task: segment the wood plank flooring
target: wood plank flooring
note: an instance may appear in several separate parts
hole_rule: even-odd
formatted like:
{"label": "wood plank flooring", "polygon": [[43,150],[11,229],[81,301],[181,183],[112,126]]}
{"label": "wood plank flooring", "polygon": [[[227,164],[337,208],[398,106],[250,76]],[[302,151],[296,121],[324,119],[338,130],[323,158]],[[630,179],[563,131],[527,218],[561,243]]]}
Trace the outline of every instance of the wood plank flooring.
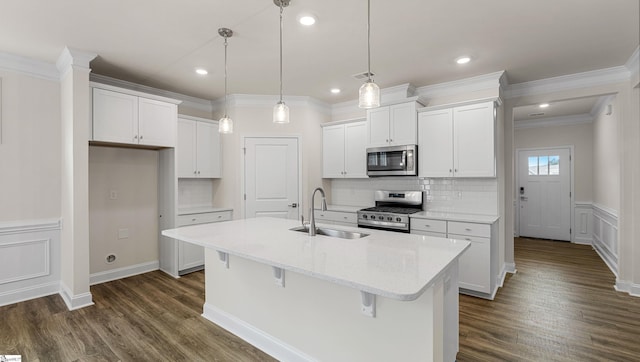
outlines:
{"label": "wood plank flooring", "polygon": [[[515,247],[517,274],[508,275],[494,302],[460,295],[460,351],[457,357],[459,361],[640,361],[640,299],[613,291],[615,278],[591,247],[560,242],[516,238]],[[200,316],[204,299],[204,274],[198,271],[177,280],[158,271],[90,287],[95,305],[69,313],[60,297],[56,295],[0,307],[0,354],[21,354],[24,361],[269,361],[270,357]]]}
{"label": "wood plank flooring", "polygon": [[508,275],[503,287],[499,290],[494,302],[460,295],[460,350],[457,356],[457,361],[640,361],[640,298],[614,291],[615,277],[591,247],[561,242],[534,239],[516,238],[515,245],[516,274]]}

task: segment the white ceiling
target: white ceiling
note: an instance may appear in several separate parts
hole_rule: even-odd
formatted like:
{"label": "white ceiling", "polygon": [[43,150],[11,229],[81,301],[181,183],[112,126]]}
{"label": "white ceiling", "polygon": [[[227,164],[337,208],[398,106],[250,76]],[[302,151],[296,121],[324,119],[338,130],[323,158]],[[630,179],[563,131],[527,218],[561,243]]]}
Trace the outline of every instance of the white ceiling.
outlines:
{"label": "white ceiling", "polygon": [[[0,7],[0,51],[34,58],[54,63],[65,46],[99,54],[91,64],[95,73],[206,99],[215,99],[223,96],[223,39],[216,33],[219,27],[229,27],[236,33],[229,41],[229,92],[240,94],[278,94],[278,9],[271,0],[108,0],[2,0]],[[405,83],[421,86],[506,70],[511,84],[623,65],[639,45],[639,0],[407,0],[393,1],[371,0],[371,42],[372,70],[376,75],[375,80],[382,88]],[[284,94],[288,95],[309,96],[331,103],[355,99],[361,82],[351,76],[366,71],[366,0],[291,0],[291,5],[285,9],[284,40]],[[303,27],[296,22],[297,15],[309,11],[319,18],[314,27]],[[464,54],[470,55],[474,60],[465,66],[457,66],[453,59]],[[195,67],[205,67],[211,72],[205,77],[194,74]],[[342,94],[333,95],[328,90],[333,87],[342,88]]]}
{"label": "white ceiling", "polygon": [[597,96],[595,97],[589,97],[574,99],[548,102],[549,106],[546,108],[540,108],[538,104],[530,105],[514,108],[513,113],[513,117],[515,122],[540,119],[552,119],[577,115],[593,116],[597,109],[594,109],[601,97],[607,98],[604,96]]}

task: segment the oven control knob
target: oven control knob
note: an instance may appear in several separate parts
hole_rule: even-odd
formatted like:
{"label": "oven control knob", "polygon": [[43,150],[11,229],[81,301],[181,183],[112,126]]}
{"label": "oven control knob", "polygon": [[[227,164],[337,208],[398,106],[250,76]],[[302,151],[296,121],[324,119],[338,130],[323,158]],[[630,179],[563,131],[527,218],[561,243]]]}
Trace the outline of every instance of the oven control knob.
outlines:
{"label": "oven control knob", "polygon": [[388,222],[389,221],[393,221],[393,218],[391,217],[387,217]]}
{"label": "oven control knob", "polygon": [[384,220],[384,217],[382,216],[378,216],[379,221],[380,220]]}
{"label": "oven control knob", "polygon": [[399,218],[396,218],[397,223],[398,222],[401,222],[401,218],[397,217]]}
{"label": "oven control knob", "polygon": [[363,219],[367,219],[369,217],[366,215],[362,215],[362,216]]}

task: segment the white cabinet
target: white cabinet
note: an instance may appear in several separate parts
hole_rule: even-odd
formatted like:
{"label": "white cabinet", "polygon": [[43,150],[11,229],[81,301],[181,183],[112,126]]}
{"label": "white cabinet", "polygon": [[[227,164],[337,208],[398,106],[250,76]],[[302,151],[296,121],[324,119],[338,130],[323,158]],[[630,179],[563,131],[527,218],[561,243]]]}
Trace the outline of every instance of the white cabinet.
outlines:
{"label": "white cabinet", "polygon": [[366,178],[366,128],[366,122],[360,121],[323,127],[323,178]]}
{"label": "white cabinet", "polygon": [[395,145],[417,144],[417,115],[416,111],[417,103],[414,101],[409,102],[380,107],[367,110],[368,134],[368,147],[375,147]]}
{"label": "white cabinet", "polygon": [[315,209],[314,215],[317,223],[320,223],[346,226],[357,227],[357,212],[337,211],[329,210],[325,211],[321,211],[320,209]]}
{"label": "white cabinet", "polygon": [[495,124],[494,101],[486,102],[456,107],[437,109],[429,111],[420,112],[418,116],[418,123],[419,177],[496,177],[495,156]]}
{"label": "white cabinet", "polygon": [[[204,247],[181,241],[176,241],[178,244],[177,260],[178,266],[178,274],[181,275],[200,269],[204,267]],[[227,210],[223,211],[211,212],[183,215],[179,215],[177,218],[177,227],[216,222],[227,221],[232,219],[232,212]]]}
{"label": "white cabinet", "polygon": [[142,97],[126,90],[116,91],[111,89],[93,88],[92,119],[93,141],[161,147],[174,147],[176,142],[177,102],[173,102]]}
{"label": "white cabinet", "polygon": [[181,116],[178,120],[178,140],[176,148],[176,154],[177,172],[179,178],[219,178],[221,175],[220,158],[220,138],[218,130],[218,123],[204,120],[197,120],[192,117]]}
{"label": "white cabinet", "polygon": [[498,267],[497,222],[491,224],[432,219],[413,217],[410,224],[412,234],[431,236],[469,241],[472,245],[459,257],[459,287],[461,292],[467,294],[489,299],[493,299],[497,289]]}

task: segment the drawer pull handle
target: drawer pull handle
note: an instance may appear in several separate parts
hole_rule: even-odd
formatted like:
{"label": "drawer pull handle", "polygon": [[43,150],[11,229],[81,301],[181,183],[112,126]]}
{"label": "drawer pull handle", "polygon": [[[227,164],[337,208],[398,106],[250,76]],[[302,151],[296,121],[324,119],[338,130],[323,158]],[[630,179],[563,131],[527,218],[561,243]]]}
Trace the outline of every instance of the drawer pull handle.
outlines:
{"label": "drawer pull handle", "polygon": [[465,240],[469,241],[473,241],[469,238],[465,238]]}
{"label": "drawer pull handle", "polygon": [[217,217],[218,219],[222,218],[222,215],[218,215]]}
{"label": "drawer pull handle", "polygon": [[192,221],[196,221],[196,218],[193,218]]}
{"label": "drawer pull handle", "polygon": [[429,228],[432,226],[429,224],[425,224],[425,227]]}
{"label": "drawer pull handle", "polygon": [[465,228],[466,231],[472,231],[472,229],[470,228]]}
{"label": "drawer pull handle", "polygon": [[344,219],[346,219],[344,220],[348,219],[345,215],[343,218]]}

